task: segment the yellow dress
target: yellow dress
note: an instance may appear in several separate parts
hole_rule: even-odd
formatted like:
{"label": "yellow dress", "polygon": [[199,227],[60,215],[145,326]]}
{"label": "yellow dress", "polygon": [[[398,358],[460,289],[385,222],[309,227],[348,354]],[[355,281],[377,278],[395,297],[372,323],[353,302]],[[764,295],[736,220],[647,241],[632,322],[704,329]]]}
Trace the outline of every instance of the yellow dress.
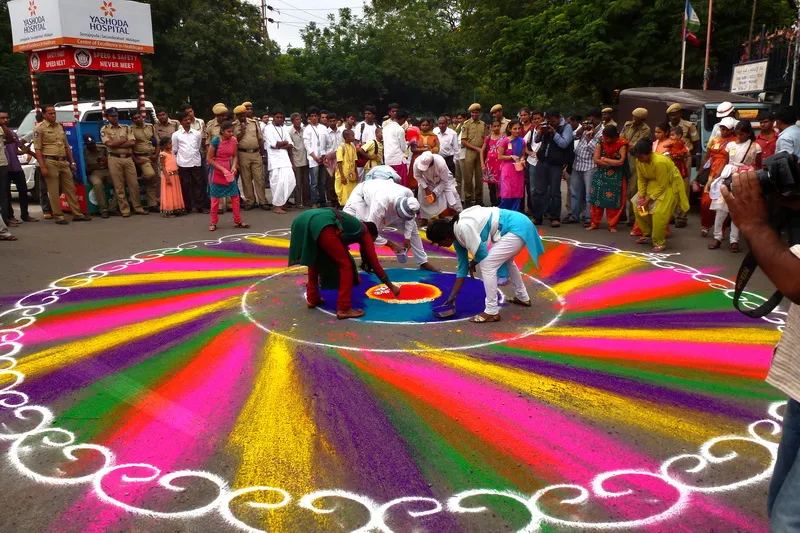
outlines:
{"label": "yellow dress", "polygon": [[[344,143],[337,149],[336,156],[337,165],[335,176],[335,191],[340,205],[344,206],[353,190],[354,190],[358,182],[358,177],[356,169],[357,153],[355,146],[351,143]],[[339,169],[339,163],[341,163],[342,170],[347,183],[342,183],[342,175]]]}
{"label": "yellow dress", "polygon": [[[644,236],[651,236],[654,246],[663,246],[666,242],[666,231],[671,217],[677,205],[685,211],[689,211],[689,204],[684,185],[680,172],[670,158],[662,154],[652,153],[651,162],[647,164],[637,161],[636,166],[638,181],[638,193],[631,201],[634,205],[637,222]],[[653,200],[648,214],[643,216],[638,212],[637,205],[640,197]]]}

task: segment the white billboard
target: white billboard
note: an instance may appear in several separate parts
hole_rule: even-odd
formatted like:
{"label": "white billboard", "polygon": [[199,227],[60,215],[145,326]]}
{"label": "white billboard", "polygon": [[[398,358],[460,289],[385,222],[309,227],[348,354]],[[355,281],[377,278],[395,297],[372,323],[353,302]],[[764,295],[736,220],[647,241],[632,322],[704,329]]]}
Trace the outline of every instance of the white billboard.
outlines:
{"label": "white billboard", "polygon": [[150,8],[148,4],[123,0],[11,0],[8,5],[12,28],[13,48],[15,52],[46,49],[64,45],[86,48],[97,48],[149,53],[154,52]]}

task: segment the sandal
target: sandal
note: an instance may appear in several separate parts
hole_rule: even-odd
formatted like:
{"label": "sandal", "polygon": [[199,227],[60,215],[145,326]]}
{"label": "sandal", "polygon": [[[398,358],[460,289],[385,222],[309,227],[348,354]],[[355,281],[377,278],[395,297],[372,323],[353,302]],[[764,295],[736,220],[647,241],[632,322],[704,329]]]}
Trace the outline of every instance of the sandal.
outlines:
{"label": "sandal", "polygon": [[12,235],[7,235],[5,236],[0,236],[0,241],[17,241],[18,239],[16,236]]}
{"label": "sandal", "polygon": [[615,228],[609,228],[609,230],[608,231],[612,233],[616,233],[618,232],[617,228],[613,227]]}
{"label": "sandal", "polygon": [[249,228],[252,226],[248,223],[240,222],[234,225],[235,228]]}
{"label": "sandal", "polygon": [[722,242],[714,238],[714,241],[710,244],[708,245],[708,249],[711,250],[719,249],[721,246]]}
{"label": "sandal", "polygon": [[312,303],[308,301],[307,302],[307,307],[308,309],[312,309],[325,304],[325,300],[320,298],[316,303]]}
{"label": "sandal", "polygon": [[593,224],[589,224],[586,228],[585,227],[586,231],[592,231],[598,229],[598,226],[597,226]]}
{"label": "sandal", "polygon": [[707,237],[709,234],[709,229],[703,228],[701,231],[701,236],[703,237]]}
{"label": "sandal", "polygon": [[659,253],[664,251],[666,247],[665,245],[660,245],[662,246],[654,246],[653,249],[653,253]]}
{"label": "sandal", "polygon": [[730,244],[730,252],[733,253],[739,253],[740,251],[738,242],[736,242]]}
{"label": "sandal", "polygon": [[473,323],[499,322],[501,319],[499,314],[493,315],[488,315],[484,313],[481,313],[470,318],[469,321]]}
{"label": "sandal", "polygon": [[551,220],[551,227],[556,228],[562,227],[561,226],[561,222],[560,222],[557,220]]}
{"label": "sandal", "polygon": [[522,306],[523,307],[530,307],[533,305],[532,304],[531,300],[524,301],[515,297],[507,301],[510,303]]}
{"label": "sandal", "polygon": [[649,244],[651,240],[650,239],[649,237],[642,236],[635,241],[637,245],[638,244]]}
{"label": "sandal", "polygon": [[217,227],[217,225],[215,224],[210,224],[209,227],[209,231],[214,232],[212,231],[216,231]]}
{"label": "sandal", "polygon": [[69,223],[66,219],[62,217],[55,220],[55,224],[60,225],[68,225]]}

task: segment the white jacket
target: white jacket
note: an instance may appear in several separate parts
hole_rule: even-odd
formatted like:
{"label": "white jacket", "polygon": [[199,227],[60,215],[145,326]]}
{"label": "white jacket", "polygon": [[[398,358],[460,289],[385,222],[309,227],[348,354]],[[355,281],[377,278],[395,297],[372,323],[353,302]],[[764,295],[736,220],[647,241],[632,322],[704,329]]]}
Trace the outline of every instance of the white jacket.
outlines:
{"label": "white jacket", "polygon": [[[395,207],[395,203],[398,198],[406,197],[413,198],[413,192],[409,189],[390,180],[370,180],[358,184],[352,192],[343,210],[362,221],[375,223],[379,232],[386,226],[402,225],[404,232],[404,238],[410,239],[413,231],[416,227],[415,220],[406,221],[398,216]],[[379,245],[385,244],[385,239],[379,237],[374,244]]]}

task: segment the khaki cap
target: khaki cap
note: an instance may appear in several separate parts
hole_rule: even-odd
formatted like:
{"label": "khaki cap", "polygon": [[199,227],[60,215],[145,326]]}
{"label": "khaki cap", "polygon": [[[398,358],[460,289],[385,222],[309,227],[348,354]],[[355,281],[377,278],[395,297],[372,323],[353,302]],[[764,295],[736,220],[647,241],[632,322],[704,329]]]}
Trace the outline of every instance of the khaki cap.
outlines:
{"label": "khaki cap", "polygon": [[237,115],[242,113],[246,113],[246,107],[245,109],[244,105],[240,105],[236,107],[235,107],[233,112]]}
{"label": "khaki cap", "polygon": [[493,106],[490,111],[492,113],[494,113],[498,111],[502,111],[503,110],[503,106],[501,104],[497,104]]}
{"label": "khaki cap", "polygon": [[474,103],[468,108],[470,112],[475,111],[480,111],[481,109],[481,105],[478,103]]}
{"label": "khaki cap", "polygon": [[648,113],[647,109],[643,108],[637,108],[633,110],[632,115],[635,118],[645,119],[648,115]]}
{"label": "khaki cap", "polygon": [[682,106],[678,103],[671,105],[667,110],[667,114],[669,114],[682,111]]}
{"label": "khaki cap", "polygon": [[218,115],[227,113],[228,111],[227,107],[223,104],[222,103],[218,103],[212,107],[212,112],[214,115]]}
{"label": "khaki cap", "polygon": [[245,107],[253,107],[253,103],[248,101],[241,104],[241,105]]}
{"label": "khaki cap", "polygon": [[610,107],[606,107],[601,110],[601,113],[613,113],[613,109]]}

